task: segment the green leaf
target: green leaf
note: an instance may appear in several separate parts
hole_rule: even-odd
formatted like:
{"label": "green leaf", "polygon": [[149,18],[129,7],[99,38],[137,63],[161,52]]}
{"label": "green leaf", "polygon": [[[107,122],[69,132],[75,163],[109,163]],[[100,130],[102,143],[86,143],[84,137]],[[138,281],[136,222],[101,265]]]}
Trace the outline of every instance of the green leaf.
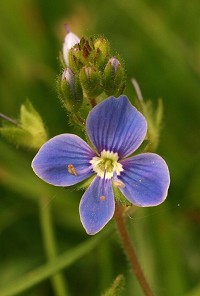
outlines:
{"label": "green leaf", "polygon": [[45,129],[43,121],[40,115],[34,108],[29,100],[28,100],[23,104],[21,106],[20,111],[20,115],[19,124],[18,124],[14,126],[10,123],[5,123],[4,122],[3,127],[0,128],[0,133],[8,140],[12,142],[18,146],[22,146],[34,149],[39,149],[47,140],[48,139],[46,129]]}
{"label": "green leaf", "polygon": [[148,124],[147,139],[149,141],[148,145],[147,150],[154,151],[155,151],[159,143],[160,133],[162,125],[163,113],[163,104],[161,99],[158,100],[158,104],[156,108],[154,108],[154,107],[151,100],[146,101],[138,99],[139,108],[140,110],[144,115],[146,119]]}
{"label": "green leaf", "polygon": [[158,100],[158,104],[155,114],[155,123],[158,129],[159,129],[163,126],[160,125],[162,125],[163,113],[163,102],[161,98],[159,99]]}
{"label": "green leaf", "polygon": [[154,151],[155,151],[159,143],[160,131],[162,126],[163,112],[163,104],[162,99],[159,99],[158,102],[157,106],[155,109],[154,107],[151,100],[145,101],[143,98],[141,90],[139,85],[137,81],[133,78],[132,81],[133,87],[135,88],[136,96],[136,104],[141,113],[145,116],[148,125],[147,138],[145,141],[148,141],[148,143],[145,143],[147,147],[148,148],[143,150]]}

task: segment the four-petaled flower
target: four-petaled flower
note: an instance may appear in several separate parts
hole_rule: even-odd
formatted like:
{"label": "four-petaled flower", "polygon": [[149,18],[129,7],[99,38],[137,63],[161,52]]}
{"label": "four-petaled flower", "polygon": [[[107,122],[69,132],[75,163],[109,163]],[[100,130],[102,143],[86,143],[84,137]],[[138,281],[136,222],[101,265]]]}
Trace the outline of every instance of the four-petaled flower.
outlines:
{"label": "four-petaled flower", "polygon": [[156,154],[152,153],[144,153],[127,158],[137,149],[144,140],[147,130],[147,123],[143,115],[134,107],[130,103],[126,96],[121,96],[118,98],[110,97],[93,108],[90,112],[86,121],[86,130],[89,138],[94,147],[94,150],[84,141],[78,136],[71,134],[61,134],[51,139],[43,145],[33,160],[32,165],[34,172],[42,179],[48,183],[58,186],[68,186],[73,185],[95,174],[95,178],[83,195],[80,204],[80,215],[81,221],[88,234],[94,234],[101,230],[105,225],[113,216],[115,208],[115,202],[112,185],[118,187],[127,200],[135,205],[143,207],[155,206],[163,202],[166,198],[170,180],[168,168],[164,160]]}

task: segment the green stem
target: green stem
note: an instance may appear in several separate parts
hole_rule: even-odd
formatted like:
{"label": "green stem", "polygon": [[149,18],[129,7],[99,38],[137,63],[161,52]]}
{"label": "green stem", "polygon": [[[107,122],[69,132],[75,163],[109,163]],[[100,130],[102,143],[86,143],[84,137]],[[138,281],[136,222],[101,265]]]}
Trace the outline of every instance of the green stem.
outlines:
{"label": "green stem", "polygon": [[[50,204],[49,199],[45,196],[43,196],[40,200],[40,218],[43,237],[46,253],[47,259],[48,259],[50,263],[56,256],[56,245],[53,231],[53,227],[52,222],[50,210]],[[56,296],[65,296],[69,295],[68,289],[66,287],[66,281],[63,276],[60,272],[51,277],[51,282]]]}
{"label": "green stem", "polygon": [[127,256],[130,261],[132,268],[133,271],[143,291],[145,296],[154,296],[154,295],[146,279],[139,262],[131,241],[127,230],[125,224],[123,207],[120,205],[116,203],[116,207],[114,216],[118,231],[125,251]]}

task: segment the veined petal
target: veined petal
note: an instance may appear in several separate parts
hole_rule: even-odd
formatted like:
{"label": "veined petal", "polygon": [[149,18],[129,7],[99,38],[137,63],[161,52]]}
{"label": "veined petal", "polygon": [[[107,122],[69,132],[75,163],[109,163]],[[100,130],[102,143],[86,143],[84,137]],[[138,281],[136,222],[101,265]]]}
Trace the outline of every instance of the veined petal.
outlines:
{"label": "veined petal", "polygon": [[121,191],[130,202],[138,206],[144,207],[151,206],[155,206],[163,202],[166,198],[169,186],[170,180],[169,171],[167,165],[163,159],[159,155],[152,153],[144,153],[125,160],[122,160],[121,163],[123,166],[124,170],[118,178],[125,184],[126,187],[120,188]]}
{"label": "veined petal", "polygon": [[81,200],[80,205],[80,209],[79,207],[81,221],[87,233],[92,235],[100,231],[105,225],[113,216],[115,207],[114,197],[112,188],[111,184],[111,180],[107,180],[96,177],[84,194]]}
{"label": "veined petal", "polygon": [[107,150],[118,153],[120,159],[125,157],[129,155],[137,149],[140,145],[144,139],[147,131],[147,123],[143,115],[134,107],[130,103],[126,96],[120,96],[119,98],[111,97],[102,102],[92,109],[89,114],[86,123],[86,127],[88,135],[91,141],[99,153],[105,149],[107,152]]}
{"label": "veined petal", "polygon": [[36,155],[32,162],[32,167],[35,173],[42,179],[48,183],[57,186],[68,186],[73,185],[87,178],[93,174],[92,168],[89,162],[96,155],[87,144],[79,137],[75,135],[71,134],[62,134],[57,136],[56,136],[45,143],[40,149]]}

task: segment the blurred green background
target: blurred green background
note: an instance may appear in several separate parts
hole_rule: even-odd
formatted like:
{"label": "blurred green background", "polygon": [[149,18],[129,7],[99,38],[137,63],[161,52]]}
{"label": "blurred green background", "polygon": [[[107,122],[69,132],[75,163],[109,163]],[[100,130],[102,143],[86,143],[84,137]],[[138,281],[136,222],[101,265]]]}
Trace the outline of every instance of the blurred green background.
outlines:
{"label": "blurred green background", "polygon": [[[144,98],[150,98],[156,103],[159,97],[163,98],[165,110],[163,129],[158,153],[162,155],[168,163],[171,174],[171,185],[168,198],[164,204],[155,208],[138,208],[135,214],[130,217],[127,224],[144,271],[156,295],[167,296],[200,296],[200,204],[199,199],[200,175],[200,5],[199,0],[188,1],[180,0],[116,0],[106,1],[60,0],[56,1],[42,0],[1,0],[0,7],[0,112],[14,118],[18,118],[20,106],[28,96],[44,120],[50,136],[70,131],[66,112],[61,106],[56,93],[56,77],[59,73],[58,55],[65,35],[64,23],[68,23],[72,31],[79,36],[86,36],[102,34],[110,40],[114,53],[118,52],[124,60],[129,80],[135,76],[141,88]],[[120,272],[126,276],[126,289],[124,295],[142,296],[141,291],[133,276],[121,248],[116,234],[111,235],[107,234],[114,225],[110,222],[101,233],[92,238],[87,236],[79,220],[78,207],[82,192],[71,189],[55,188],[39,180],[32,171],[30,164],[35,152],[18,148],[1,138],[0,139],[0,296],[17,295],[26,296],[55,295],[59,296],[76,295],[102,295]],[[136,95],[129,81],[125,93],[131,98]],[[59,269],[63,271],[56,276],[51,276]],[[53,259],[56,264],[48,265]],[[54,235],[53,244],[51,240]]]}

